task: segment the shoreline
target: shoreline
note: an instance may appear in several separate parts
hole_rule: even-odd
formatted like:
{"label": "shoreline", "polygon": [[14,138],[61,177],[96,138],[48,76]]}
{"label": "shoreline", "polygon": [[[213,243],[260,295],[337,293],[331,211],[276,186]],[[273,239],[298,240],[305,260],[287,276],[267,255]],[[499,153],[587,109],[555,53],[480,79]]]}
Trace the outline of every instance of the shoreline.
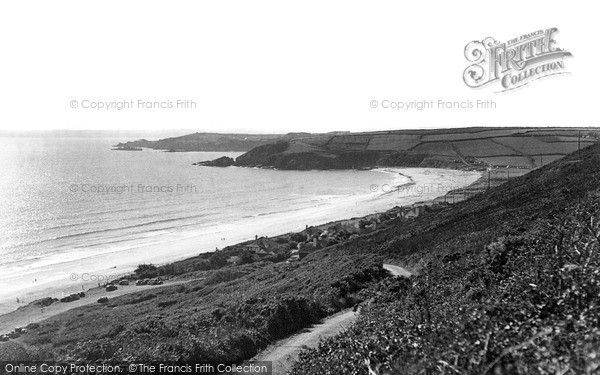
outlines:
{"label": "shoreline", "polygon": [[[371,203],[381,197],[394,196],[389,193],[410,193],[409,189],[403,190],[403,187],[415,185],[416,183],[413,178],[418,170],[424,170],[420,175],[425,175],[424,171],[434,171],[434,177],[443,176],[447,174],[453,174],[460,179],[459,173],[465,173],[461,171],[441,169],[409,168],[416,171],[412,176],[399,171],[406,172],[406,168],[382,168],[374,171],[392,174],[397,176],[390,185],[390,191],[384,192],[374,192],[372,197],[360,202],[363,204],[369,206],[368,213],[343,217],[346,213],[341,214],[343,218],[331,218],[326,215],[316,222],[308,223],[315,228],[326,227],[336,224],[357,225],[360,220],[370,218],[387,212],[393,209],[396,205],[386,205],[391,202],[384,201],[385,208],[377,207]],[[4,318],[16,312],[33,304],[40,299],[49,296],[54,296],[67,295],[75,290],[75,287],[65,288],[55,288],[51,287],[38,291],[44,294],[33,300],[4,313],[0,317],[0,326],[2,326]],[[173,258],[168,256],[168,251],[166,257],[162,257],[162,261],[156,262],[149,261],[145,259],[138,260],[137,264],[146,263],[152,263],[158,266],[185,260],[198,255],[198,253],[207,253],[215,250],[208,250],[204,252],[196,251],[190,254]],[[432,202],[456,189],[452,189],[443,194],[433,193],[437,196],[422,200],[422,195],[403,196],[408,202],[413,201],[409,205],[422,204],[426,205],[426,202]],[[86,283],[76,283],[76,291],[86,290],[86,293],[98,288],[96,285],[98,281],[88,282],[86,287]],[[297,231],[288,231],[269,233],[270,238],[275,238],[288,235]],[[120,267],[117,275],[121,277],[132,275],[134,267],[127,270]],[[235,246],[245,242],[252,241],[252,238],[243,238],[226,246],[227,247]],[[78,306],[72,303],[54,303],[57,305],[69,305],[63,310],[65,311]],[[462,188],[468,187],[474,184],[483,177],[478,173],[479,176],[468,184],[463,184]],[[128,288],[129,294],[143,289],[138,289],[134,288]],[[409,182],[395,184],[400,179],[405,179],[408,178]],[[423,187],[433,182],[422,181]],[[181,241],[175,241],[175,246],[181,245]],[[270,221],[278,221],[277,216]],[[119,256],[122,252],[116,252],[115,255]],[[189,239],[194,240],[195,236]],[[118,279],[115,276],[112,280]],[[319,211],[317,207],[314,211]],[[304,231],[303,227],[300,231]],[[257,230],[256,232],[263,233]]]}

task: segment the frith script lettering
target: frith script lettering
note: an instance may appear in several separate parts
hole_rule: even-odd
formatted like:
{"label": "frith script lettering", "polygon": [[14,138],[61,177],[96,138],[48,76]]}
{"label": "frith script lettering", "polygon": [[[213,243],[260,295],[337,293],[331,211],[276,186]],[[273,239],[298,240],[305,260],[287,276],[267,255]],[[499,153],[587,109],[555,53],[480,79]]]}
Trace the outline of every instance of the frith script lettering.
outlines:
{"label": "frith script lettering", "polygon": [[558,31],[557,27],[543,30],[538,30],[510,40],[504,43],[500,43],[491,37],[486,38],[481,41],[473,41],[465,46],[465,56],[472,64],[465,69],[463,76],[464,81],[469,87],[476,88],[483,87],[498,80],[502,87],[501,92],[524,86],[538,79],[549,76],[566,73],[565,68],[564,58],[573,55],[569,52],[557,47],[555,36]]}

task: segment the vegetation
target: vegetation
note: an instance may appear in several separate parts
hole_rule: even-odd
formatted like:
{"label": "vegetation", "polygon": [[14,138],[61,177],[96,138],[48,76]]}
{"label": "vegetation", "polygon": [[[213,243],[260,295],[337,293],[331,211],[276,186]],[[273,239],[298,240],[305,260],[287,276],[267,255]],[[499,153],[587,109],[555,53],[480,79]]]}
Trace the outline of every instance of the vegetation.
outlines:
{"label": "vegetation", "polygon": [[318,348],[304,353],[291,374],[429,374],[433,373],[474,374],[596,373],[600,368],[600,250],[598,242],[600,237],[600,146],[584,149],[581,162],[574,155],[435,215],[422,217],[390,233],[380,233],[364,240],[377,244],[377,253],[412,264],[420,273],[410,279],[382,280],[374,290],[365,291],[375,296],[361,310],[361,316],[355,326],[338,336],[325,341]]}
{"label": "vegetation", "polygon": [[379,286],[379,296],[363,309],[358,324],[340,336],[322,343],[318,349],[305,353],[293,374],[346,374],[383,374],[414,373],[524,374],[545,373],[592,373],[600,368],[600,258],[598,240],[600,233],[600,200],[596,197],[577,206],[573,212],[560,218],[538,222],[533,229],[525,232],[517,231],[499,238],[480,251],[476,248],[454,256],[447,256],[426,266],[420,275],[409,280],[384,281]]}
{"label": "vegetation", "polygon": [[134,272],[139,278],[153,278],[159,275],[157,268],[157,267],[151,264],[140,264],[136,269]]}
{"label": "vegetation", "polygon": [[[77,308],[51,318],[32,328],[19,339],[0,344],[0,360],[20,360],[143,361],[189,361],[238,363],[254,355],[268,344],[316,322],[327,315],[351,306],[362,300],[358,293],[389,275],[381,267],[381,260],[371,255],[347,256],[340,251],[313,253],[303,261],[293,264],[261,262],[238,266],[227,266],[215,271],[191,272],[196,278],[182,285],[170,286],[134,293],[111,299],[106,303]],[[140,272],[157,271],[146,265],[139,268]]]}

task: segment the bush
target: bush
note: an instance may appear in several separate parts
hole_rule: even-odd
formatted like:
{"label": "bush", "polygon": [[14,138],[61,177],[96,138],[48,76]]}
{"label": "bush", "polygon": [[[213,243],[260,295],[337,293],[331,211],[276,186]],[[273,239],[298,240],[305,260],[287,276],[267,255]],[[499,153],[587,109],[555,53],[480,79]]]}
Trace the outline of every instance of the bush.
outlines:
{"label": "bush", "polygon": [[248,252],[243,252],[239,255],[240,257],[241,264],[246,264],[253,263],[254,261],[254,255]]}
{"label": "bush", "polygon": [[304,242],[307,240],[307,235],[304,233],[300,232],[298,233],[294,233],[290,236],[290,240],[297,243]]}
{"label": "bush", "polygon": [[361,219],[359,222],[359,228],[362,230],[364,230],[366,226],[371,224],[371,221],[366,219]]}
{"label": "bush", "polygon": [[158,272],[157,267],[151,264],[141,264],[140,263],[134,272],[137,276],[139,278],[154,278],[158,276]]}
{"label": "bush", "polygon": [[211,256],[209,260],[211,269],[216,269],[221,268],[227,265],[227,255],[226,255],[221,252],[216,252],[211,255]]}

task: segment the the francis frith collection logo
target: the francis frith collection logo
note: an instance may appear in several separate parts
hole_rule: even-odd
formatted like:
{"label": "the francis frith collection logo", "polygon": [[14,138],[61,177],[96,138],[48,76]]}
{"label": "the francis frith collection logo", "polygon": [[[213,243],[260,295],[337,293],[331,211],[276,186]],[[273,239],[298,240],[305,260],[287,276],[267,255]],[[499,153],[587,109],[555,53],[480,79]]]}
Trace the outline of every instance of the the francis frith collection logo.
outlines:
{"label": "the francis frith collection logo", "polygon": [[569,51],[559,48],[555,39],[558,29],[554,28],[542,29],[512,39],[502,44],[491,37],[478,41],[473,41],[466,45],[464,52],[466,59],[472,64],[465,69],[463,76],[464,81],[470,88],[478,88],[497,82],[501,87],[500,92],[522,87],[538,79],[566,73],[564,58],[572,55]]}

